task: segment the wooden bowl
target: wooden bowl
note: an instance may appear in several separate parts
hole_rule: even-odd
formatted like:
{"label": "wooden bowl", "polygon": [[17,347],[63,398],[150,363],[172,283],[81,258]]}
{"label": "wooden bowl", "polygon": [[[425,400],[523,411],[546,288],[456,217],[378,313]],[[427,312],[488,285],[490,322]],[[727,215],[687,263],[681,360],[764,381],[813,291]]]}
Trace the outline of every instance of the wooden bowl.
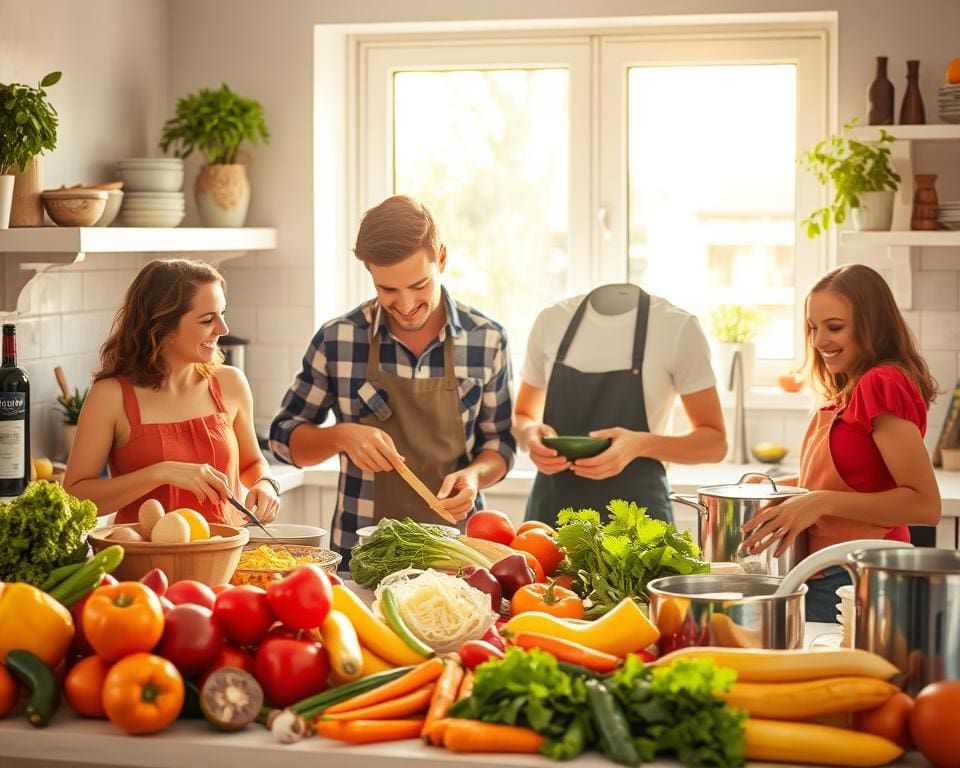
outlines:
{"label": "wooden bowl", "polygon": [[104,212],[109,197],[107,191],[86,189],[61,189],[44,191],[42,196],[45,209],[52,220],[59,226],[82,227],[93,226]]}
{"label": "wooden bowl", "polygon": [[113,574],[118,580],[137,580],[154,568],[162,569],[171,583],[186,579],[196,580],[212,586],[229,583],[238,564],[243,546],[248,542],[249,534],[247,528],[210,523],[211,536],[222,537],[182,544],[157,544],[149,542],[110,541],[109,534],[117,528],[137,528],[136,524],[109,526],[92,531],[88,535],[88,541],[95,552],[117,543],[124,549],[124,557],[120,565]]}

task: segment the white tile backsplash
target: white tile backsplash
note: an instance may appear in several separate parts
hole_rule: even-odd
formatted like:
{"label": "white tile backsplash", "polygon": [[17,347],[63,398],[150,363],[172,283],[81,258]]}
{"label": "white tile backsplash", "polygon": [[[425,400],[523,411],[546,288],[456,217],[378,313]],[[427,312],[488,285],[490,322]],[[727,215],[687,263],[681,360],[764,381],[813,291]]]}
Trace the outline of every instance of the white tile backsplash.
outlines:
{"label": "white tile backsplash", "polygon": [[958,271],[933,270],[931,271],[919,271],[913,277],[913,305],[921,307],[925,310],[958,310]]}
{"label": "white tile backsplash", "polygon": [[920,324],[920,341],[922,350],[960,350],[960,312],[954,311],[953,312],[923,309],[921,313]]}

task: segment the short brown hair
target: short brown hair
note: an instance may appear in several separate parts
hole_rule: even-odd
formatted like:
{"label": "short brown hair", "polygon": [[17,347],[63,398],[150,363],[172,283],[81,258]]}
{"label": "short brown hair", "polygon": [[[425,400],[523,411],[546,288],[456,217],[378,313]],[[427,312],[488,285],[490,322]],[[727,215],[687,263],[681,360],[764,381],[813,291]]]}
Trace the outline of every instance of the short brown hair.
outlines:
{"label": "short brown hair", "polygon": [[861,264],[848,264],[828,272],[813,286],[806,300],[814,293],[822,291],[834,292],[845,298],[851,307],[854,336],[861,353],[856,369],[848,374],[832,375],[813,347],[813,333],[808,327],[806,346],[807,360],[813,377],[827,398],[847,399],[861,376],[869,369],[881,364],[889,364],[902,370],[917,386],[925,402],[929,405],[937,395],[937,386],[894,299],[892,292],[883,277],[876,270]]}
{"label": "short brown hair", "polygon": [[381,266],[390,266],[404,260],[421,249],[426,249],[433,261],[437,260],[440,250],[439,235],[433,218],[426,206],[407,196],[396,194],[366,212],[361,221],[354,250],[356,258],[365,263]]}
{"label": "short brown hair", "polygon": [[[201,261],[174,259],[152,261],[142,268],[128,288],[123,303],[115,315],[110,335],[101,348],[101,368],[94,376],[95,381],[121,375],[137,386],[159,388],[170,373],[161,354],[163,342],[177,327],[180,320],[189,310],[198,288],[202,285],[216,283],[225,288],[224,278],[215,268]],[[223,362],[222,353],[218,348],[215,364],[198,364],[197,368],[202,375],[209,376],[214,367]]]}

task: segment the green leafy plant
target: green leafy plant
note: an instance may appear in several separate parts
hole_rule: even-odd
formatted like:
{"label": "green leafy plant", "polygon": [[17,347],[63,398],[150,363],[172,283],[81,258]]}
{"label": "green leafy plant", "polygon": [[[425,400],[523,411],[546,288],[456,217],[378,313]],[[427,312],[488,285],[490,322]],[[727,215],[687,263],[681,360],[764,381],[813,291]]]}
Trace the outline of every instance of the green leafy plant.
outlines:
{"label": "green leafy plant", "polygon": [[753,340],[758,334],[762,324],[762,319],[759,311],[755,307],[733,304],[720,304],[708,312],[713,335],[718,341],[730,343],[744,343]]}
{"label": "green leafy plant", "polygon": [[57,397],[57,401],[60,406],[59,410],[64,414],[64,422],[68,424],[77,424],[80,412],[87,394],[88,390],[86,390],[82,393],[76,388],[73,394],[68,396],[61,395]]}
{"label": "green leafy plant", "polygon": [[803,222],[808,238],[812,239],[830,227],[831,221],[839,225],[846,220],[848,210],[860,207],[860,195],[863,193],[898,189],[900,180],[891,163],[889,146],[897,139],[881,127],[880,138],[875,144],[858,141],[852,137],[852,131],[858,121],[854,120],[844,124],[840,135],[833,135],[817,143],[812,150],[802,153],[800,160],[801,167],[812,174],[824,185],[833,185],[833,198],[829,206],[813,211]]}
{"label": "green leafy plant", "polygon": [[262,105],[255,100],[240,97],[223,84],[219,90],[202,89],[198,92],[178,99],[175,115],[164,124],[160,146],[165,154],[172,145],[176,157],[183,158],[190,156],[195,149],[201,153],[209,164],[234,164],[241,144],[246,141],[256,144],[260,138],[268,143],[269,137]]}
{"label": "green leafy plant", "polygon": [[45,89],[57,83],[61,78],[61,72],[57,71],[48,74],[41,80],[37,88],[17,83],[0,84],[0,159],[0,175],[7,174],[14,170],[23,173],[32,157],[55,148],[57,139],[57,112],[48,100]]}

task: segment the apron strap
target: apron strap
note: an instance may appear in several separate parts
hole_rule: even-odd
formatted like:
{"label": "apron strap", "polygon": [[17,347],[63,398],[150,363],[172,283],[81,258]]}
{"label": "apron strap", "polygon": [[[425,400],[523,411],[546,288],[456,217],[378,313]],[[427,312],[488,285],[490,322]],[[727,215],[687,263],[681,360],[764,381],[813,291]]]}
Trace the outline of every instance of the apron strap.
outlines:
{"label": "apron strap", "polygon": [[457,380],[455,374],[455,360],[454,337],[449,327],[445,330],[447,334],[445,339],[443,352],[444,356],[444,388],[447,390],[453,390],[457,388]]}
{"label": "apron strap", "polygon": [[635,330],[633,356],[632,374],[641,374],[645,350],[650,302],[650,296],[641,288],[639,290],[638,305]]}
{"label": "apron strap", "polygon": [[557,355],[555,359],[555,363],[562,363],[575,336],[589,300],[590,293],[580,303],[569,324],[558,349]]}
{"label": "apron strap", "polygon": [[369,342],[368,363],[367,375],[369,379],[370,375],[375,376],[380,372],[380,335],[376,325],[371,327]]}

